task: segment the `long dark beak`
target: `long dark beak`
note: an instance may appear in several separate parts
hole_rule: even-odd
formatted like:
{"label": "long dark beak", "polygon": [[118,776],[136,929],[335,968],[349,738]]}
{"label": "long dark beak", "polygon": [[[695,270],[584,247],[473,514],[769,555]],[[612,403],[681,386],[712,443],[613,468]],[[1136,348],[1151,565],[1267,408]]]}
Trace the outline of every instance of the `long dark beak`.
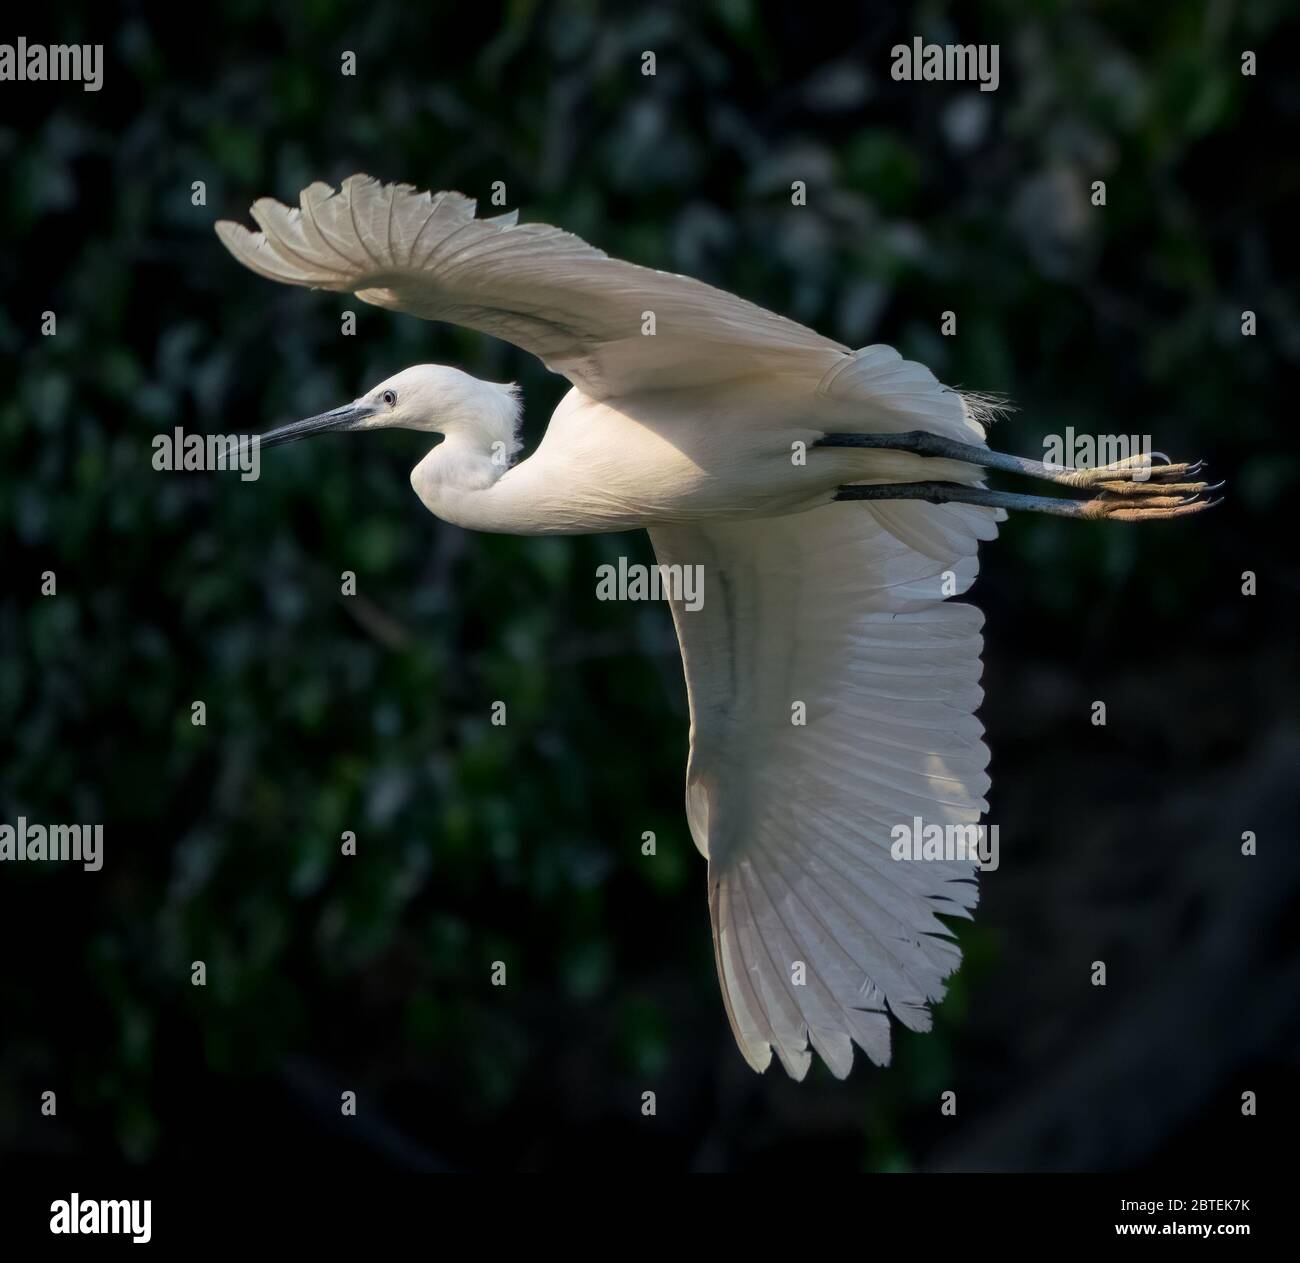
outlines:
{"label": "long dark beak", "polygon": [[366,402],[354,402],[328,412],[284,425],[266,432],[259,436],[259,447],[265,449],[322,433],[350,431],[360,428],[366,420],[380,412],[379,406]]}

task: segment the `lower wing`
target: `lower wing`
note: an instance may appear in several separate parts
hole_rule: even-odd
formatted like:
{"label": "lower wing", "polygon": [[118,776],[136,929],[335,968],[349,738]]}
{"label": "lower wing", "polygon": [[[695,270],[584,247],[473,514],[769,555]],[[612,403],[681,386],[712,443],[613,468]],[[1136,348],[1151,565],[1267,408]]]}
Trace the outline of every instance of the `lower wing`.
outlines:
{"label": "lower wing", "polygon": [[908,1027],[923,1031],[961,954],[938,914],[968,917],[977,900],[974,862],[893,859],[890,834],[896,825],[976,825],[985,806],[987,751],[978,719],[982,614],[972,606],[946,603],[943,596],[967,589],[977,573],[976,546],[997,531],[991,512],[962,506],[926,507],[926,550],[910,546],[868,509],[839,503],[788,517],[652,528],[650,535],[661,566],[701,566],[703,602],[671,599],[690,701],[691,747],[687,777],[687,812],[694,840],[709,862],[709,896],[718,973],[732,1030],[749,1065],[762,1072],[775,1051],[791,1076],[804,1077],[814,1048],[839,1078],[851,1070],[854,1041],[879,1065],[890,1060],[890,1012]]}

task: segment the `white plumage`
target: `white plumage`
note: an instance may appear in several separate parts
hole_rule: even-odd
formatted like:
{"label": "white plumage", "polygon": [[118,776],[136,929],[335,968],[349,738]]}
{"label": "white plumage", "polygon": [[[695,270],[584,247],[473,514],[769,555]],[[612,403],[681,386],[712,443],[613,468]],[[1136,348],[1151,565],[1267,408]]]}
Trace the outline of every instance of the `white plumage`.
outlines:
{"label": "white plumage", "polygon": [[[705,857],[718,972],[731,1027],[749,1065],[763,1071],[774,1050],[791,1075],[804,1076],[814,1048],[838,1077],[849,1073],[854,1042],[880,1065],[890,1060],[890,1014],[921,1031],[960,954],[940,915],[968,917],[977,899],[974,864],[892,860],[890,830],[900,822],[975,823],[985,806],[987,752],[978,722],[981,614],[943,598],[975,580],[977,543],[995,536],[1000,508],[903,500],[834,504],[840,485],[944,480],[979,486],[975,465],[894,451],[813,447],[827,433],[887,434],[919,430],[982,447],[984,431],[975,409],[926,370],[880,345],[857,352],[702,282],[624,263],[553,227],[474,217],[474,203],[456,193],[428,194],[355,175],[337,193],[320,183],[303,190],[300,210],[263,199],[252,207],[261,232],[219,223],[220,238],[241,262],[272,280],[350,293],[383,307],[469,326],[523,347],[573,383],[533,456],[512,465],[519,405],[514,390],[433,365],[404,370],[339,412],[272,434],[273,443],[311,430],[401,425],[446,435],[411,475],[417,494],[439,517],[471,528],[522,533],[587,532],[647,527],[660,563],[704,567],[703,609],[672,605],[690,699],[691,739],[685,803],[692,835]],[[807,723],[791,721],[799,702]]]}

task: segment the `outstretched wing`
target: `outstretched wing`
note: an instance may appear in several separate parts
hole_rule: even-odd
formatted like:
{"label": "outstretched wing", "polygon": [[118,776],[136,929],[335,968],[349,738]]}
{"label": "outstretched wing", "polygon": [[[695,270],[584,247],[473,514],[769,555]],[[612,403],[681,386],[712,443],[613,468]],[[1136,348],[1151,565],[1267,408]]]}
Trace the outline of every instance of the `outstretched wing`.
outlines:
{"label": "outstretched wing", "polygon": [[959,965],[959,950],[937,914],[968,917],[977,899],[974,863],[892,859],[891,830],[899,824],[976,824],[985,805],[987,751],[978,719],[982,614],[972,606],[944,602],[944,592],[964,591],[976,576],[976,543],[997,533],[993,514],[964,506],[928,507],[928,555],[904,543],[872,514],[842,503],[783,518],[651,528],[659,564],[703,566],[702,604],[696,611],[672,600],[690,700],[691,747],[687,778],[687,812],[696,845],[706,856],[717,969],[733,1032],[749,1064],[761,1072],[775,1050],[791,1076],[802,1079],[811,1059],[809,1042],[840,1078],[850,1072],[854,1041],[879,1065],[890,1060],[890,1012],[910,1029],[929,1029],[928,1004],[944,995],[944,979]]}
{"label": "outstretched wing", "polygon": [[357,294],[363,301],[425,318],[464,325],[506,340],[534,354],[589,395],[601,399],[644,388],[697,385],[779,368],[783,358],[846,350],[805,327],[692,278],[641,267],[609,256],[575,236],[545,224],[517,224],[514,214],[476,220],[475,202],[456,192],[428,193],[354,174],[337,191],[320,182],[303,189],[297,210],[266,197],[250,208],[260,233],[226,220],[215,227],[234,257],[259,274],[286,283]]}

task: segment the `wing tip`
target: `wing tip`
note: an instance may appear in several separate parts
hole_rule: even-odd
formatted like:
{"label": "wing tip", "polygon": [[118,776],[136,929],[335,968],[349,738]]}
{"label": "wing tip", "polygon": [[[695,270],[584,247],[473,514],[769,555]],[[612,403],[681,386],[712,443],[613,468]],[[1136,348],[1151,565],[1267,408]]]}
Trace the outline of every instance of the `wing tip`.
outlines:
{"label": "wing tip", "polygon": [[258,237],[264,239],[264,234],[254,232],[241,223],[231,220],[219,220],[214,225],[214,230],[220,241],[237,260],[251,266],[252,258],[259,244]]}

